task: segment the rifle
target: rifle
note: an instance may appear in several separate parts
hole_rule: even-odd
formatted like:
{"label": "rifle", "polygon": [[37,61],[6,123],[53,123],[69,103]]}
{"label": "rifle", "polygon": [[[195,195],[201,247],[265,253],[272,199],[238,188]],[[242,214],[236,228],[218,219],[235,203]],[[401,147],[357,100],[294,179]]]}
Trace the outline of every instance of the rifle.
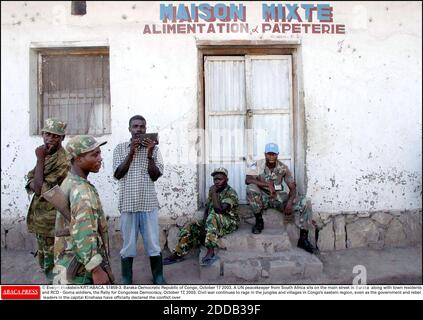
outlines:
{"label": "rifle", "polygon": [[[41,196],[55,207],[62,215],[67,223],[70,223],[71,217],[69,205],[67,199],[58,185],[55,185],[54,187],[47,191],[42,194]],[[55,237],[71,236],[68,228],[67,228],[60,230],[55,230]]]}
{"label": "rifle", "polygon": [[[99,234],[105,247],[104,254],[105,252],[105,258],[107,259],[103,259],[100,265],[103,269],[108,275],[111,284],[115,284],[115,280],[110,264],[110,260],[109,258],[110,254],[110,250],[109,239],[107,236],[107,246],[106,243],[106,238],[104,233],[102,229],[98,227]],[[98,218],[98,226],[100,225],[100,221]]]}
{"label": "rifle", "polygon": [[[54,206],[62,215],[67,223],[70,223],[71,219],[70,206],[68,200],[63,192],[57,184],[56,186],[45,192],[41,196]],[[103,269],[108,275],[111,284],[114,284],[115,280],[110,266],[109,259],[110,252],[108,252],[109,248],[109,243],[100,227],[99,229],[99,234],[105,247],[105,258],[100,265]],[[84,265],[78,261],[75,255],[71,260],[67,269],[67,275],[68,279],[74,279],[78,271]],[[58,237],[66,236],[70,236],[69,228],[66,228],[62,230],[56,230],[54,234]],[[98,226],[100,226],[100,221],[98,218]]]}

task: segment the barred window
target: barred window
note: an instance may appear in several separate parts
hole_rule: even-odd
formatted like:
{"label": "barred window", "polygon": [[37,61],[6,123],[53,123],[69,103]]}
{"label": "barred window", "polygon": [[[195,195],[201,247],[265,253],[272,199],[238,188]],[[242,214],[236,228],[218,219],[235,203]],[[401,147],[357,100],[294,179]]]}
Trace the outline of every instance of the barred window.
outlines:
{"label": "barred window", "polygon": [[110,106],[109,48],[73,48],[71,49],[53,49],[43,50],[38,53],[38,93],[37,124],[33,134],[40,134],[45,119],[52,117],[57,118],[68,123],[66,133],[70,135],[80,134],[101,135],[111,133]]}

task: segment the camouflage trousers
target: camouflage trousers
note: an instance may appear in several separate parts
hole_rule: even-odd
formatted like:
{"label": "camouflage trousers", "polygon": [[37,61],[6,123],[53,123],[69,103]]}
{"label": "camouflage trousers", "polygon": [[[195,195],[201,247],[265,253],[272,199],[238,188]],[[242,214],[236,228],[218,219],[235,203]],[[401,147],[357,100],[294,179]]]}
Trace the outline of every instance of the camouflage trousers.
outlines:
{"label": "camouflage trousers", "polygon": [[52,270],[54,266],[54,237],[44,236],[36,233],[36,237],[38,246],[37,256],[38,254],[38,261],[42,271],[48,276],[50,275]]}
{"label": "camouflage trousers", "polygon": [[212,208],[206,220],[207,221],[199,221],[182,228],[179,233],[179,239],[175,249],[175,254],[182,256],[186,255],[190,249],[203,245],[207,248],[214,248],[218,247],[217,240],[221,237],[230,233],[238,229],[238,223],[227,215],[216,213]]}
{"label": "camouflage trousers", "polygon": [[[282,191],[277,191],[275,199],[271,198],[270,194],[253,184],[249,184],[246,189],[247,193],[247,200],[255,215],[262,213],[265,210],[269,208],[273,208],[283,213],[289,198],[287,193]],[[297,197],[293,206],[293,213],[288,217],[301,229],[311,229],[313,225],[312,222],[312,213],[311,202],[307,200],[304,196],[300,197]]]}

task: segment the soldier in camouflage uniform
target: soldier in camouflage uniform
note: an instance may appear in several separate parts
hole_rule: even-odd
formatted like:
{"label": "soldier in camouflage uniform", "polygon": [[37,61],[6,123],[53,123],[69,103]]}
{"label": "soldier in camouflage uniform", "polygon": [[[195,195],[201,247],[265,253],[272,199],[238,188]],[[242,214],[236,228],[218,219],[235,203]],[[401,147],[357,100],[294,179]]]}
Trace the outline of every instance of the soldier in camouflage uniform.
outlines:
{"label": "soldier in camouflage uniform", "polygon": [[54,260],[53,253],[56,209],[44,199],[39,196],[43,193],[56,185],[60,185],[65,178],[69,170],[70,166],[65,150],[62,146],[62,142],[65,136],[66,123],[60,121],[56,119],[46,119],[42,134],[44,144],[36,148],[35,153],[37,158],[36,167],[27,173],[27,182],[25,188],[29,194],[35,193],[28,209],[27,220],[27,225],[29,233],[35,233],[37,241],[38,249],[36,255],[38,255],[38,261],[42,271],[46,274],[47,280],[51,282],[51,272],[54,266]]}
{"label": "soldier in camouflage uniform", "polygon": [[[256,162],[250,165],[246,173],[247,195],[248,202],[253,211],[256,218],[256,222],[252,229],[253,234],[260,234],[264,227],[262,215],[264,210],[270,207],[284,213],[286,221],[295,221],[295,214],[299,215],[300,238],[297,246],[313,254],[316,250],[308,239],[308,230],[312,225],[311,207],[310,202],[303,197],[297,197],[296,190],[296,184],[288,167],[277,159],[279,152],[279,148],[275,143],[270,143],[265,146],[265,159]],[[283,181],[289,187],[289,195],[283,189]]]}
{"label": "soldier in camouflage uniform", "polygon": [[108,263],[108,242],[107,223],[96,188],[86,179],[90,172],[98,172],[101,166],[102,160],[100,146],[107,142],[98,143],[92,136],[74,136],[67,144],[66,149],[71,159],[71,169],[67,177],[63,182],[60,187],[69,203],[71,219],[69,223],[65,221],[64,216],[58,211],[56,218],[56,230],[69,229],[69,235],[61,236],[56,236],[54,245],[55,263],[54,273],[56,274],[53,284],[110,284],[110,278],[102,266],[104,262]]}
{"label": "soldier in camouflage uniform", "polygon": [[228,171],[224,168],[217,168],[212,173],[214,184],[210,189],[204,217],[203,220],[189,225],[181,229],[179,235],[179,239],[173,254],[162,261],[166,265],[181,261],[191,248],[199,246],[201,244],[207,248],[207,253],[202,259],[201,265],[208,266],[212,264],[218,257],[215,255],[214,250],[218,246],[217,242],[218,238],[233,232],[238,229],[239,225],[238,204],[239,200],[236,191],[227,184],[228,178]]}

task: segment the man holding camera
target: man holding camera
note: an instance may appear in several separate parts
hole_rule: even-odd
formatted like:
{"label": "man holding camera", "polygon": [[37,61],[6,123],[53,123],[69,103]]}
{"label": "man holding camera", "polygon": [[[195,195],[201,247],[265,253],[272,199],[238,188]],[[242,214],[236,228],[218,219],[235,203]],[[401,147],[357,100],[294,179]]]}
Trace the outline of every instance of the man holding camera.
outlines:
{"label": "man holding camera", "polygon": [[118,144],[114,150],[113,157],[113,165],[114,177],[119,180],[119,195],[118,208],[121,213],[121,229],[123,240],[123,247],[120,252],[122,277],[123,284],[132,284],[132,273],[133,259],[136,255],[138,230],[143,238],[145,250],[149,257],[154,284],[166,284],[163,274],[163,267],[161,251],[159,240],[158,210],[159,206],[154,183],[163,173],[164,166],[162,157],[157,145],[158,141],[147,138],[141,139],[141,135],[146,133],[146,119],[138,114],[129,119],[129,131],[132,137],[130,141]]}

